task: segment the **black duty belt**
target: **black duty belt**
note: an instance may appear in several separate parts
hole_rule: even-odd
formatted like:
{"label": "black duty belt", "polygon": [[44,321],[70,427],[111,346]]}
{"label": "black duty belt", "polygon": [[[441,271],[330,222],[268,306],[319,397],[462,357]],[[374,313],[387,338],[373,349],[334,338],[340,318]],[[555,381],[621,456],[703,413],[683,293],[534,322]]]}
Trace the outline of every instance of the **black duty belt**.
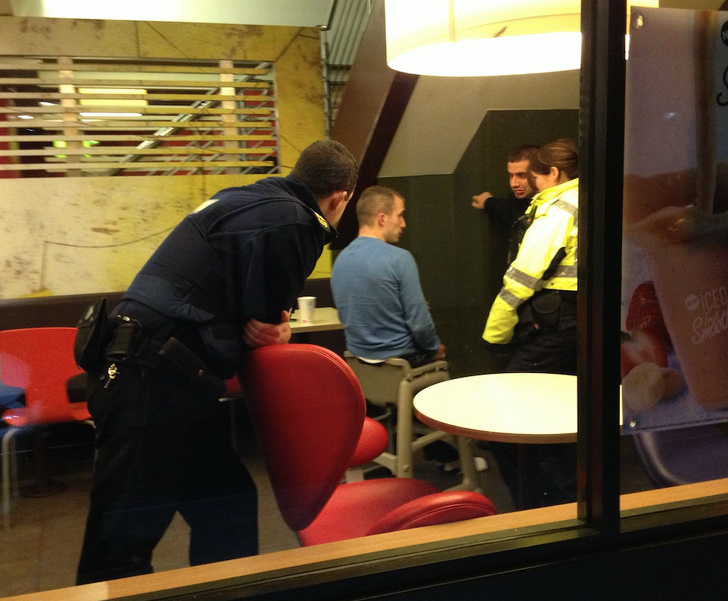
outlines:
{"label": "black duty belt", "polygon": [[226,383],[211,372],[203,360],[175,337],[170,337],[164,343],[142,334],[141,327],[138,321],[118,314],[115,318],[119,323],[115,330],[111,341],[106,349],[106,359],[114,364],[109,368],[108,374],[110,379],[115,378],[112,374],[118,371],[115,367],[116,362],[121,363],[130,359],[147,360],[161,357],[181,375],[195,385],[214,391],[217,397],[221,397],[225,393]]}

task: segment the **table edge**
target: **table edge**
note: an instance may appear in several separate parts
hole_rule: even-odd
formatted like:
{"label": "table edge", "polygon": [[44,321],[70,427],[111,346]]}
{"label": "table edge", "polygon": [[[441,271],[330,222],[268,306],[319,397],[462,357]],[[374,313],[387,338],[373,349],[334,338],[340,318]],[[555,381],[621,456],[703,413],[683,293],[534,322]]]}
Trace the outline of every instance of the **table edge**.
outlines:
{"label": "table edge", "polygon": [[444,431],[455,435],[480,440],[495,442],[526,444],[550,444],[573,443],[577,442],[577,433],[534,434],[497,432],[471,429],[436,420],[422,413],[414,407],[415,416],[422,422],[438,430]]}

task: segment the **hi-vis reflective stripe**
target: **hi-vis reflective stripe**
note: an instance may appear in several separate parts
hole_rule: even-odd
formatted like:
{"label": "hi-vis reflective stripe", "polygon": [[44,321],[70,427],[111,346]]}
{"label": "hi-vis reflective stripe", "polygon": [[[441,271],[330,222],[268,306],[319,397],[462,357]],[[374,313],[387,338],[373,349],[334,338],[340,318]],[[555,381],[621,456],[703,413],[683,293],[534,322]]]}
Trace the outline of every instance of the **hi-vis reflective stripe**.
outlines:
{"label": "hi-vis reflective stripe", "polygon": [[[515,282],[536,292],[541,291],[548,280],[538,279],[510,266],[506,272],[505,276]],[[577,269],[576,265],[559,265],[551,279],[558,278],[569,278],[576,279],[577,275]],[[505,302],[514,307],[525,301],[521,300],[519,304],[514,304],[508,301],[507,297],[502,297]],[[511,294],[515,298],[519,298],[515,296]]]}
{"label": "hi-vis reflective stripe", "polygon": [[498,297],[511,307],[516,309],[526,301],[520,298],[508,291],[504,288],[502,288],[498,295]]}
{"label": "hi-vis reflective stripe", "polygon": [[543,281],[527,274],[515,268],[511,265],[507,270],[505,276],[506,277],[521,285],[533,290],[540,290],[543,286]]}
{"label": "hi-vis reflective stripe", "polygon": [[576,265],[560,265],[556,270],[552,278],[577,278],[577,269]]}
{"label": "hi-vis reflective stripe", "polygon": [[571,203],[560,198],[555,201],[551,206],[558,208],[568,213],[576,219],[578,212],[578,207]]}

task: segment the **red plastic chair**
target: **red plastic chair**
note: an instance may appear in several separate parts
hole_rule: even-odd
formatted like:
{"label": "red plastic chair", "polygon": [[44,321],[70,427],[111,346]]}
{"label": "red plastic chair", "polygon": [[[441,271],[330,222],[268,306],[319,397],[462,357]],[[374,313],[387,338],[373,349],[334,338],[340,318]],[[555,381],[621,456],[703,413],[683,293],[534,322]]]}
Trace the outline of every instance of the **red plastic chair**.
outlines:
{"label": "red plastic chair", "polygon": [[[379,422],[366,416],[359,440],[345,475],[346,482],[364,480],[363,466],[379,457],[388,448],[388,434],[386,428]],[[227,381],[226,391],[222,400],[243,399],[243,392],[237,375]],[[237,433],[235,413],[235,403],[231,407],[233,418],[231,422],[231,436],[233,441],[237,441]]]}
{"label": "red plastic chair", "polygon": [[17,481],[17,466],[14,460],[15,442],[14,438],[24,427],[77,421],[86,422],[91,418],[85,402],[69,402],[66,380],[83,372],[76,364],[72,351],[77,328],[63,327],[45,327],[0,331],[0,381],[7,385],[24,389],[25,406],[5,410],[0,417],[9,427],[3,432],[2,449],[2,484],[4,527],[9,527],[9,509],[13,481]]}
{"label": "red plastic chair", "polygon": [[386,428],[381,422],[369,417],[365,417],[358,443],[352,456],[349,462],[349,467],[346,472],[345,477],[345,481],[350,482],[358,481],[364,479],[364,466],[376,460],[383,453],[387,450],[389,438]]}
{"label": "red plastic chair", "polygon": [[496,509],[487,497],[471,491],[441,491],[428,482],[411,478],[384,478],[340,484],[359,443],[365,416],[365,399],[357,378],[342,358],[325,348],[306,344],[290,344],[256,349],[248,354],[242,373],[245,396],[280,510],[288,526],[298,533],[301,544],[305,546],[434,524],[438,524],[496,514]]}

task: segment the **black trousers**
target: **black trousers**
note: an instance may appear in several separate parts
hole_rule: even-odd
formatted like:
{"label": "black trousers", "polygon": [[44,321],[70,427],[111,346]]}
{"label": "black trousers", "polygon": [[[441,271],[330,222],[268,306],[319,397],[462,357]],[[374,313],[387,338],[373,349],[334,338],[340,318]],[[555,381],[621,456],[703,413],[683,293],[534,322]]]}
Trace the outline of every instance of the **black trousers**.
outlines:
{"label": "black trousers", "polygon": [[152,573],[152,553],[177,511],[191,528],[189,556],[191,565],[195,565],[258,554],[257,493],[254,483],[233,449],[218,399],[193,386],[166,366],[120,363],[118,376],[108,383],[103,373],[89,375],[89,408],[97,427],[97,452],[90,506],[77,578],[77,584]]}
{"label": "black trousers", "polygon": [[[572,502],[576,500],[576,444],[523,444],[493,443],[489,446],[493,452],[505,482],[510,490],[516,509],[525,509]],[[576,374],[577,349],[575,316],[563,317],[558,327],[552,330],[536,332],[529,340],[517,346],[510,355],[505,371],[512,373],[535,373]]]}

